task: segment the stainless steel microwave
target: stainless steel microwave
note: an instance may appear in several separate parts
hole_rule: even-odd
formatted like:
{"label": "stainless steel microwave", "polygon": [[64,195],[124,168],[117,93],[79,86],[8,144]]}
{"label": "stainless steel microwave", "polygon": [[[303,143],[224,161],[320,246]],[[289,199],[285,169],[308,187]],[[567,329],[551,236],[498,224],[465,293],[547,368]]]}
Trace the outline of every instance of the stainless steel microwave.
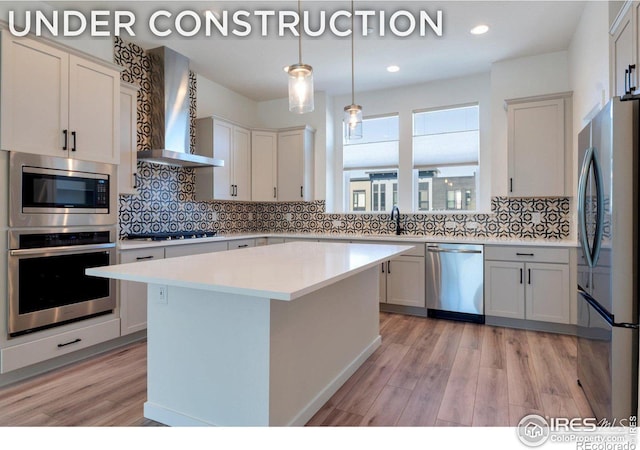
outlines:
{"label": "stainless steel microwave", "polygon": [[10,157],[10,168],[9,223],[10,227],[110,225],[117,224],[117,214],[116,169],[115,165],[69,159],[11,152]]}

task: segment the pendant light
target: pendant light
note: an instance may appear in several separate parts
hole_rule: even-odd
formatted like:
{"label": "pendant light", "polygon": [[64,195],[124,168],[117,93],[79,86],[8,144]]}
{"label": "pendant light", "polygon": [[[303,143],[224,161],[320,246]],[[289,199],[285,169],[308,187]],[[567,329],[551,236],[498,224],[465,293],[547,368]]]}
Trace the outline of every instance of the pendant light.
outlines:
{"label": "pendant light", "polygon": [[352,100],[350,105],[344,107],[345,138],[348,140],[361,139],[363,136],[363,131],[362,106],[355,104],[355,93],[354,70],[354,38],[355,30],[353,25],[354,23],[354,1],[352,0],[351,3],[351,68]]}
{"label": "pendant light", "polygon": [[298,0],[298,11],[299,23],[298,27],[299,39],[299,60],[298,64],[290,65],[287,70],[289,77],[288,89],[289,95],[289,111],[301,114],[314,111],[314,105],[313,68],[309,65],[302,63],[302,49],[301,38],[302,34],[300,25],[302,21],[300,4],[302,0]]}

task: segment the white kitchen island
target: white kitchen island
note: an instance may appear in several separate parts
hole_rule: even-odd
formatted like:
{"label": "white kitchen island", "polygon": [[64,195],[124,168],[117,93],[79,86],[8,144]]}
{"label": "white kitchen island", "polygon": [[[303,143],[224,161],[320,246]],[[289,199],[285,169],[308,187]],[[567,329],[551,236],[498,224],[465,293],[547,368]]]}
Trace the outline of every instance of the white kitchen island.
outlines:
{"label": "white kitchen island", "polygon": [[409,250],[413,246],[395,245],[293,242],[284,244],[87,269],[89,275],[148,283],[148,394],[144,409],[144,417],[172,426],[261,426],[304,425],[380,344],[378,295],[380,263]]}

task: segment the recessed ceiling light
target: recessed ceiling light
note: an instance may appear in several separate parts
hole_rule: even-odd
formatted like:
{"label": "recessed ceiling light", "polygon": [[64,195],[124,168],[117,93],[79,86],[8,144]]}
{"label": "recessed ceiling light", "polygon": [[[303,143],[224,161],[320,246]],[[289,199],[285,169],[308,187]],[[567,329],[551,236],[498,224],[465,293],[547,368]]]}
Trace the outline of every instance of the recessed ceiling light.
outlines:
{"label": "recessed ceiling light", "polygon": [[391,73],[394,73],[399,71],[400,70],[399,66],[395,65],[391,65],[387,67],[387,71]]}
{"label": "recessed ceiling light", "polygon": [[476,26],[470,30],[470,33],[476,35],[480,35],[485,33],[489,31],[489,27],[486,25],[482,24]]}

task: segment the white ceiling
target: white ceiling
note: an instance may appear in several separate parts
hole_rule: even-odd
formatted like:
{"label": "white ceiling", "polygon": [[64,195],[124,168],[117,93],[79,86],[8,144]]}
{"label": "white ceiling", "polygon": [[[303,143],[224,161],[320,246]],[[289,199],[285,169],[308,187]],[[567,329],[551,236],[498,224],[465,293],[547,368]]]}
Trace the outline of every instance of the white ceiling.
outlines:
{"label": "white ceiling", "polygon": [[[356,91],[377,90],[488,71],[492,62],[567,49],[584,8],[583,1],[393,1],[357,0],[354,8],[393,11],[401,9],[413,11],[426,10],[435,17],[435,10],[443,10],[444,33],[441,39],[430,33],[427,37],[398,38],[391,36],[355,36],[355,77]],[[282,67],[298,62],[298,40],[294,37],[261,37],[255,32],[249,37],[202,37],[184,38],[177,36],[158,38],[146,32],[146,18],[154,11],[165,9],[177,13],[186,9],[201,11],[208,9],[235,11],[239,9],[297,10],[297,1],[186,1],[162,2],[135,1],[83,2],[49,2],[59,7],[81,9],[122,9],[135,11],[138,22],[138,37],[125,39],[135,42],[146,49],[161,46],[168,46],[191,59],[191,69],[236,92],[257,101],[287,97],[287,76]],[[351,89],[351,38],[339,38],[326,32],[321,38],[302,38],[303,63],[313,65],[315,89],[333,95],[349,94]],[[302,8],[316,11],[321,8],[329,12],[341,9],[350,10],[350,1],[322,1],[302,0]],[[481,22],[492,27],[486,35],[472,36],[469,30]],[[393,74],[387,72],[385,67],[391,64],[400,65],[400,72]]]}

